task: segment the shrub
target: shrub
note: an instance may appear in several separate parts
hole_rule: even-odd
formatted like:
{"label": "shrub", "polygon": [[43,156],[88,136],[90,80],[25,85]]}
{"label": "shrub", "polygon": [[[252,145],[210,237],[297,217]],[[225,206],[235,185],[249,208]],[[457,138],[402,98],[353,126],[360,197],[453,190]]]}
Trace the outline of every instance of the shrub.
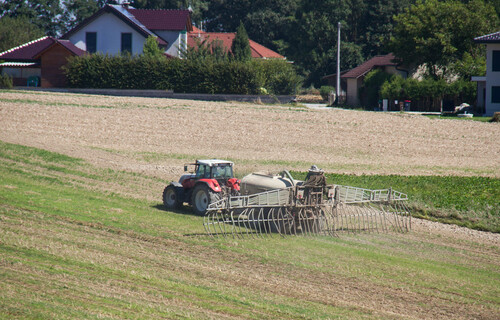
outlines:
{"label": "shrub", "polygon": [[169,59],[162,57],[147,55],[133,56],[129,55],[113,56],[98,54],[71,58],[65,68],[69,87],[92,88],[142,89],[173,90],[180,93],[190,93],[257,94],[262,92],[262,88],[273,94],[293,94],[302,81],[296,73],[293,66],[283,61],[257,61],[243,62],[230,59],[200,55],[193,59]]}
{"label": "shrub", "polygon": [[321,86],[320,89],[320,94],[325,101],[328,100],[328,95],[329,97],[330,92],[335,92],[336,88],[331,86]]}
{"label": "shrub", "polygon": [[254,60],[252,63],[254,68],[255,68],[261,72],[260,76],[263,83],[263,86],[269,93],[277,95],[282,94],[295,94],[302,83],[302,78],[297,74],[293,65],[283,60],[272,59],[270,60]]}
{"label": "shrub", "polygon": [[389,80],[383,83],[380,90],[380,96],[385,99],[396,100],[404,100],[408,99],[414,101],[419,101],[425,104],[429,108],[434,105],[434,109],[439,109],[440,101],[445,98],[450,99],[456,102],[470,102],[475,100],[476,96],[476,84],[470,81],[460,79],[456,81],[449,83],[442,79],[436,80],[428,78],[420,81],[412,78],[405,79],[398,75],[393,75]]}
{"label": "shrub", "polygon": [[380,95],[380,91],[381,87],[385,82],[391,78],[391,75],[378,69],[370,71],[363,80],[362,86],[360,90],[360,97],[363,104],[369,107],[374,108],[378,106],[378,102],[381,98]]}
{"label": "shrub", "polygon": [[0,76],[0,88],[4,88],[11,89],[13,86],[13,82],[12,78],[8,75],[6,74],[4,74]]}
{"label": "shrub", "polygon": [[500,112],[495,112],[493,116],[490,120],[490,122],[500,122]]}

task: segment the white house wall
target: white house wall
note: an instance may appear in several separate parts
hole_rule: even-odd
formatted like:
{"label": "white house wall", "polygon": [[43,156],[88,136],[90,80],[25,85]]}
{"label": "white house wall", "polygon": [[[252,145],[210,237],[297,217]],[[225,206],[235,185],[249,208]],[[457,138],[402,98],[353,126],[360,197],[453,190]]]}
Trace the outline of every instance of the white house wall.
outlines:
{"label": "white house wall", "polygon": [[181,41],[181,33],[178,31],[157,30],[153,30],[155,34],[162,38],[163,39],[168,42],[168,45],[165,52],[170,55],[173,56],[179,56],[179,48],[181,47],[181,43],[185,43]]}
{"label": "white house wall", "polygon": [[346,100],[346,104],[353,106],[355,106],[359,105],[358,90],[358,83],[359,83],[358,79],[354,78],[347,78],[347,90],[346,95],[347,93]]}
{"label": "white house wall", "polygon": [[69,37],[70,42],[82,50],[86,50],[86,32],[96,32],[96,48],[97,52],[107,53],[113,55],[121,54],[121,33],[132,33],[132,54],[141,54],[143,51],[143,45],[145,41],[145,37],[115,15],[110,13],[105,13],[99,17]]}
{"label": "white house wall", "polygon": [[500,43],[494,43],[492,44],[487,44],[487,61],[486,84],[486,101],[485,106],[486,104],[485,116],[492,116],[496,112],[500,112],[500,103],[491,103],[492,87],[495,86],[500,86],[500,72],[492,72],[493,62],[493,51],[500,51]]}

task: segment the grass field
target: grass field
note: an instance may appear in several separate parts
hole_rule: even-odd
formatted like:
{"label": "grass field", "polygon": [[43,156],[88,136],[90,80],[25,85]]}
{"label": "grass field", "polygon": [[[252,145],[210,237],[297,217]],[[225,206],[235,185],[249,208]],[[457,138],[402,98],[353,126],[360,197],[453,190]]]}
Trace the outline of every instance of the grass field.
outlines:
{"label": "grass field", "polygon": [[[327,174],[327,182],[333,184],[356,186],[371,189],[384,189],[389,187],[410,195],[409,202],[413,216],[442,222],[455,224],[479,230],[500,233],[500,179],[485,177],[435,176],[410,176],[388,175],[355,175]],[[293,172],[294,178],[305,179],[305,173]]]}
{"label": "grass field", "polygon": [[471,118],[465,117],[450,116],[432,115],[427,115],[425,116],[431,119],[453,120],[466,120],[470,121],[489,122],[493,118],[491,117],[475,116]]}
{"label": "grass field", "polygon": [[344,235],[339,238],[272,237],[261,240],[213,239],[203,235],[202,218],[191,215],[188,209],[175,212],[164,211],[158,201],[150,201],[139,196],[128,198],[116,184],[155,186],[158,179],[146,175],[96,167],[83,160],[34,148],[1,143],[0,159],[0,319],[118,319],[171,318],[328,319],[339,318],[362,319],[436,318],[447,319],[495,319],[500,312],[500,251],[498,238],[462,237],[460,232],[447,234],[417,227],[409,234],[368,234]]}

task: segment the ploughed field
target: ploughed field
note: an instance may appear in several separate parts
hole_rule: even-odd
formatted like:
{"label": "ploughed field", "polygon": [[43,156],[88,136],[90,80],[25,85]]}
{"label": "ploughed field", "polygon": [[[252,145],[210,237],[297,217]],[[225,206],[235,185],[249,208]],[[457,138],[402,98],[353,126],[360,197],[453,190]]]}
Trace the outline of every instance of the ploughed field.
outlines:
{"label": "ploughed field", "polygon": [[414,115],[373,113],[339,110],[311,110],[298,106],[268,106],[253,104],[203,102],[179,100],[109,97],[55,93],[0,91],[0,318],[74,319],[89,318],[117,319],[132,318],[221,318],[291,319],[374,318],[496,319],[500,313],[500,235],[417,219],[412,220],[413,230],[406,234],[342,234],[338,237],[270,237],[263,239],[215,239],[205,236],[201,217],[191,215],[189,209],[173,212],[165,211],[159,201],[166,180],[177,178],[182,172],[182,164],[198,158],[228,158],[234,160],[239,175],[258,170],[293,169],[303,171],[314,163],[332,173],[479,176],[499,178],[500,130],[498,124],[464,121],[430,119]]}
{"label": "ploughed field", "polygon": [[59,93],[23,92],[0,92],[0,137],[2,141],[37,147],[85,159],[99,166],[141,172],[172,180],[182,174],[182,163],[199,158],[215,158],[234,159],[239,175],[257,170],[277,170],[285,168],[303,171],[313,164],[333,173],[373,174],[487,176],[500,177],[500,129],[498,124],[463,121],[431,119],[417,115],[373,113],[344,110],[312,110],[298,106],[275,106],[227,102],[208,102],[181,100],[97,96]]}

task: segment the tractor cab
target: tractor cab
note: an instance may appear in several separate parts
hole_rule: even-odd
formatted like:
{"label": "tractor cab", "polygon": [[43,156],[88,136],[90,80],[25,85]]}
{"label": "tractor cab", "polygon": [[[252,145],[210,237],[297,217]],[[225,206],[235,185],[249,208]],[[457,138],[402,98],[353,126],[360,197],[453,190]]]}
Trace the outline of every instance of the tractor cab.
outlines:
{"label": "tractor cab", "polygon": [[206,211],[209,204],[218,200],[227,195],[239,195],[240,185],[240,181],[233,176],[233,162],[229,161],[213,159],[211,160],[198,160],[194,163],[184,165],[184,171],[190,172],[180,177],[179,182],[172,182],[164,189],[163,198],[164,205],[169,209],[181,207],[184,202],[190,203],[193,207],[193,211],[199,215],[203,215]]}
{"label": "tractor cab", "polygon": [[233,178],[233,162],[222,160],[218,160],[214,159],[212,160],[197,160],[196,163],[186,164],[184,166],[184,171],[189,171],[189,167],[194,167],[194,171],[188,176],[195,180],[203,179],[207,179],[226,180]]}

